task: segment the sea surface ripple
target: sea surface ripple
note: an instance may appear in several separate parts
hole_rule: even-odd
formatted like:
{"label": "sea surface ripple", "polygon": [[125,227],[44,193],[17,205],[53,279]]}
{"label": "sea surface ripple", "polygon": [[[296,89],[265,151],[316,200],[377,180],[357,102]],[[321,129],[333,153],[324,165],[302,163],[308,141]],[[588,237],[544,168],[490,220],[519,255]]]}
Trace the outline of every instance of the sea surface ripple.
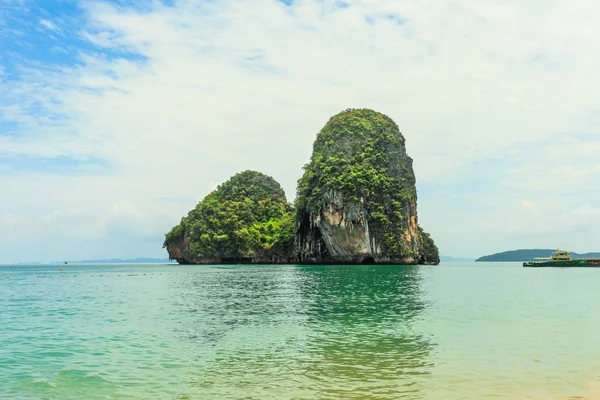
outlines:
{"label": "sea surface ripple", "polygon": [[436,266],[243,266],[118,265],[72,265],[0,266],[0,399],[30,399],[359,399],[600,399],[600,269],[570,268],[526,269],[515,263],[449,263]]}

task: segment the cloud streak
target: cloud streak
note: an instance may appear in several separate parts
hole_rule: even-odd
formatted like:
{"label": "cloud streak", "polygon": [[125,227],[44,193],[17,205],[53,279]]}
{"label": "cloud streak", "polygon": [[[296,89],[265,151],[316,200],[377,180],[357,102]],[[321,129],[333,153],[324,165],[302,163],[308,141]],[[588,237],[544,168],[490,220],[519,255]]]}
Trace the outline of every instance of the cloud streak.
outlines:
{"label": "cloud streak", "polygon": [[44,19],[39,20],[40,24],[41,25],[48,30],[53,31],[59,33],[61,32],[61,29],[55,24],[52,21]]}

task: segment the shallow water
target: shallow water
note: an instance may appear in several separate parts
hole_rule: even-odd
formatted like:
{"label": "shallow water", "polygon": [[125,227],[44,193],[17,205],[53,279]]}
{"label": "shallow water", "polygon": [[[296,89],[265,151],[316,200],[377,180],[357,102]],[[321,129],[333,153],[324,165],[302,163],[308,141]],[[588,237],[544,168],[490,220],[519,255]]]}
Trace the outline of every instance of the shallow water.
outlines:
{"label": "shallow water", "polygon": [[470,399],[564,399],[573,396],[600,397],[600,269],[526,269],[515,263],[449,263],[436,266],[239,266],[99,265],[0,266],[0,399]]}

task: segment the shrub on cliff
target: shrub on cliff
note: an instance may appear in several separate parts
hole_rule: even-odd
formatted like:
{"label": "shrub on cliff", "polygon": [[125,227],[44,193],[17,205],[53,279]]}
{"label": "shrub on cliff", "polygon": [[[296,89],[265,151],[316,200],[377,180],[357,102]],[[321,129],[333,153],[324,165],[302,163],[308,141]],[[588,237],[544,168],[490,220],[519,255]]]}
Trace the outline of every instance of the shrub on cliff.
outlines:
{"label": "shrub on cliff", "polygon": [[210,258],[234,258],[249,257],[267,261],[274,256],[288,257],[294,252],[294,222],[292,206],[287,201],[281,186],[272,178],[261,173],[253,171],[245,171],[235,175],[203,199],[181,222],[165,235],[164,247],[168,249],[172,246],[180,247],[185,245],[185,252],[195,259]]}

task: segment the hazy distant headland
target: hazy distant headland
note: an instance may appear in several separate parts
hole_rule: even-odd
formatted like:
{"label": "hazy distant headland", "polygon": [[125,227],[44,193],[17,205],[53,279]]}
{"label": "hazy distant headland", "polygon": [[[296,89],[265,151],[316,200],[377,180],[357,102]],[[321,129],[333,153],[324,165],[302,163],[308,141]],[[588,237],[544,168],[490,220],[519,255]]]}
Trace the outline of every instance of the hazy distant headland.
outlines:
{"label": "hazy distant headland", "polygon": [[72,260],[52,262],[52,264],[63,264],[66,262],[70,264],[131,264],[154,263],[173,263],[167,258],[151,258],[140,257],[132,259],[118,259],[114,258],[108,259],[86,260]]}
{"label": "hazy distant headland", "polygon": [[[551,256],[557,249],[521,249],[519,250],[514,250],[497,253],[489,255],[483,256],[475,260],[478,262],[517,262],[532,261],[536,258],[546,258]],[[596,252],[583,253],[581,254],[575,252],[571,252],[571,256],[576,259],[579,258],[600,258],[600,253]]]}

